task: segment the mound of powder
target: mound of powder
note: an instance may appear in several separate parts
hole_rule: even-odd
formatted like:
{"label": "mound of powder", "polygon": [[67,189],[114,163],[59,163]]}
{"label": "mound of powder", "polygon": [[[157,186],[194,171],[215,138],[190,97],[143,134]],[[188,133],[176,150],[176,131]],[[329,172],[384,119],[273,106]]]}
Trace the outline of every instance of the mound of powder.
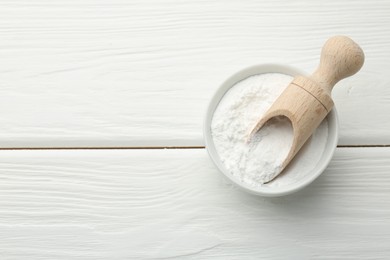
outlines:
{"label": "mound of powder", "polygon": [[255,124],[266,112],[292,80],[292,76],[276,73],[267,73],[249,77],[237,83],[224,95],[214,113],[211,125],[211,131],[214,144],[221,161],[230,174],[242,182],[255,187],[263,185],[274,186],[288,185],[301,179],[313,169],[321,157],[326,145],[328,129],[326,118],[282,174],[269,183],[265,184],[280,173],[282,163],[287,156],[293,141],[293,130],[290,122],[287,118],[281,117],[274,118],[262,127],[260,131],[256,133],[249,143],[246,141],[250,130]]}

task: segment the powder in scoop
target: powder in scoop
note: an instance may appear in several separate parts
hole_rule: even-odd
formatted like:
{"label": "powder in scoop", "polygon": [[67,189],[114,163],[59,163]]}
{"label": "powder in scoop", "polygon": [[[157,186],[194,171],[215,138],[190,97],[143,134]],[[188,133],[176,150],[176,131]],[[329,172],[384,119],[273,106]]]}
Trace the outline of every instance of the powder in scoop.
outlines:
{"label": "powder in scoop", "polygon": [[[248,144],[246,141],[249,131],[266,112],[291,81],[292,77],[288,75],[276,73],[268,73],[252,76],[237,83],[225,94],[215,110],[211,125],[211,132],[216,149],[222,163],[231,175],[250,186],[260,186],[271,180],[280,173],[282,163],[287,156],[293,142],[293,130],[290,122],[287,118],[279,117],[272,119],[259,130]],[[319,127],[290,164],[281,175],[266,185],[275,186],[283,186],[299,180],[310,171],[321,158],[327,139],[327,120],[325,119]],[[297,164],[298,159],[301,163]]]}

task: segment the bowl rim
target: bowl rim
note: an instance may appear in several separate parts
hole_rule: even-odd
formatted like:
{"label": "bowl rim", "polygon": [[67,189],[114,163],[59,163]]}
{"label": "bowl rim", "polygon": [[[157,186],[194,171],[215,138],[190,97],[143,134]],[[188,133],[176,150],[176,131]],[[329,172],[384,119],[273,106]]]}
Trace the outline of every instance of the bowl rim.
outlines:
{"label": "bowl rim", "polygon": [[328,124],[328,132],[327,143],[320,159],[315,166],[312,173],[307,175],[302,180],[286,186],[278,187],[257,188],[241,182],[227,171],[221,161],[215,147],[211,133],[211,123],[215,110],[227,91],[240,81],[254,75],[269,73],[280,73],[292,76],[303,75],[307,74],[293,67],[274,63],[265,63],[267,64],[254,65],[243,69],[237,72],[225,80],[216,90],[209,103],[204,120],[203,129],[203,138],[205,142],[205,146],[208,153],[214,164],[222,174],[234,184],[247,192],[257,195],[269,197],[284,196],[295,192],[307,186],[320,176],[326,168],[333,156],[337,146],[339,133],[339,125],[336,107],[334,106],[327,116]]}

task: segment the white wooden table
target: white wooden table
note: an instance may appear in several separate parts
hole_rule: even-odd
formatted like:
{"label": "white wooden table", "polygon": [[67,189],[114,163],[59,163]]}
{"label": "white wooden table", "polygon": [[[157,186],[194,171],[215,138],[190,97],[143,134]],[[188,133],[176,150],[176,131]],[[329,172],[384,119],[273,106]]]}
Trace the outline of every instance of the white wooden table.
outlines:
{"label": "white wooden table", "polygon": [[[390,2],[386,0],[269,1],[261,0],[227,1],[131,0],[94,1],[90,0],[0,0],[0,259],[390,259]],[[310,72],[317,66],[319,50],[326,39],[337,34],[348,35],[361,45],[366,54],[366,64],[357,75],[341,82],[333,92],[340,119],[340,141],[335,156],[323,175],[307,188],[291,196],[269,199],[246,194],[225,181],[209,159],[202,138],[202,122],[209,99],[222,81],[242,68],[259,63],[282,63]]]}

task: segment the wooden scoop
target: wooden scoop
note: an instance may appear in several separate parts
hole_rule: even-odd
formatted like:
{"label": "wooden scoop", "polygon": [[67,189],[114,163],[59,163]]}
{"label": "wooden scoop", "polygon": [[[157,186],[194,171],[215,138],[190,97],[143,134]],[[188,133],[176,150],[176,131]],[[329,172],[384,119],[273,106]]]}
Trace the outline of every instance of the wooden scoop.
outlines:
{"label": "wooden scoop", "polygon": [[248,141],[252,138],[255,133],[268,121],[272,118],[279,116],[287,117],[291,122],[294,136],[292,146],[286,158],[283,163],[279,173],[285,168],[320,124],[333,107],[334,103],[331,97],[331,91],[335,84],[342,79],[352,75],[359,71],[364,62],[364,54],[361,48],[353,41],[349,38],[344,36],[336,36],[329,39],[324,45],[322,49],[319,67],[312,75],[307,77],[301,76],[296,76],[289,85],[273,104],[260,121],[250,130]]}

